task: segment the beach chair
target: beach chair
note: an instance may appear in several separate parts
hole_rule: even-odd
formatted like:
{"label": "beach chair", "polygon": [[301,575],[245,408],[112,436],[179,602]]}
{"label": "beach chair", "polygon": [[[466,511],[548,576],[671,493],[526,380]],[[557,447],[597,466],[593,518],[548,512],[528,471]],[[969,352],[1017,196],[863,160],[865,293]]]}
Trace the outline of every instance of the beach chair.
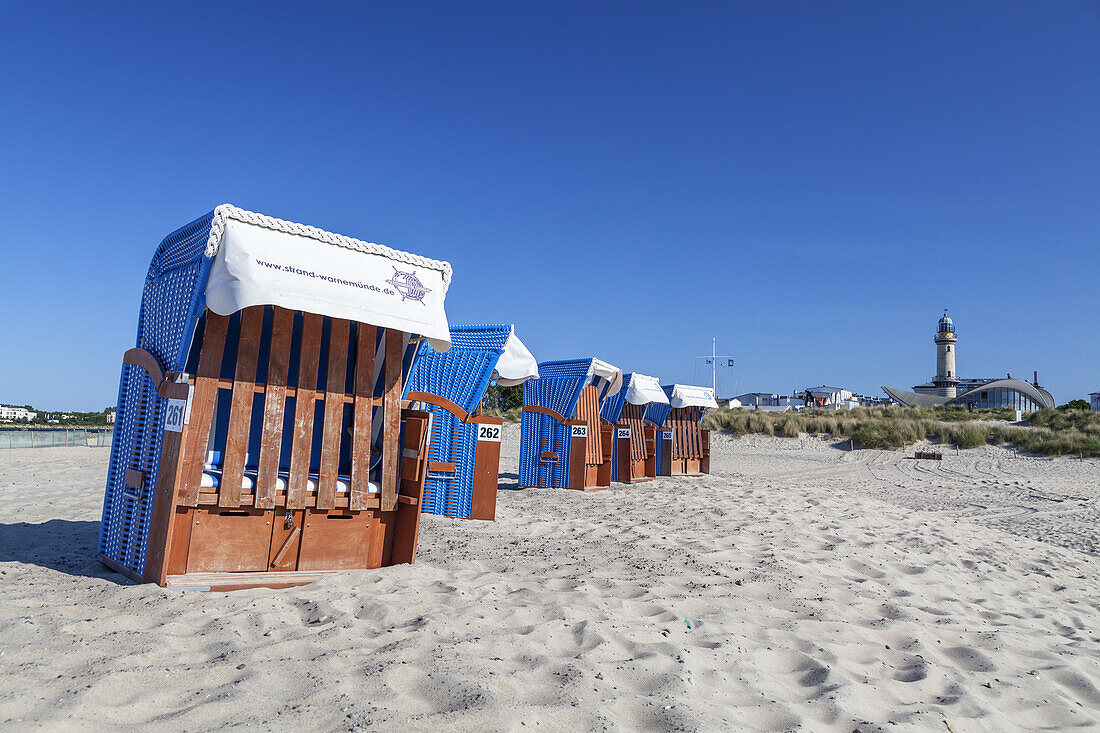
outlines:
{"label": "beach chair", "polygon": [[602,401],[621,390],[622,370],[598,359],[585,359],[544,362],[538,365],[539,379],[525,382],[521,429],[519,487],[544,487],[592,490],[608,488],[611,480],[612,427],[601,422],[600,412]]}
{"label": "beach chair", "polygon": [[154,255],[144,287],[136,344],[124,357],[99,541],[100,560],[132,579],[168,586],[220,589],[293,586],[338,571],[414,562],[427,460],[428,413],[404,408],[400,397],[420,339],[444,351],[451,340],[443,306],[451,271],[445,263],[224,205],[165,238]]}
{"label": "beach chair", "polygon": [[647,407],[645,418],[656,427],[657,475],[701,475],[710,473],[710,431],[701,428],[700,424],[707,411],[718,407],[712,388],[675,384],[661,387],[670,400],[668,404],[653,403]]}
{"label": "beach chair", "polygon": [[502,386],[513,386],[538,377],[537,362],[516,335],[512,325],[475,325],[451,328],[451,347],[446,353],[438,353],[426,342],[421,344],[406,387],[406,398],[432,414],[430,453],[422,507],[424,512],[462,518],[493,520],[495,516],[503,419],[479,414],[481,401],[488,386],[494,382]]}
{"label": "beach chair", "polygon": [[653,404],[668,404],[668,399],[657,378],[634,372],[624,374],[622,386],[618,393],[604,400],[600,414],[606,423],[614,428],[614,439],[612,444],[611,467],[613,480],[629,483],[649,480],[657,475],[656,426],[646,421],[645,416],[648,407]]}

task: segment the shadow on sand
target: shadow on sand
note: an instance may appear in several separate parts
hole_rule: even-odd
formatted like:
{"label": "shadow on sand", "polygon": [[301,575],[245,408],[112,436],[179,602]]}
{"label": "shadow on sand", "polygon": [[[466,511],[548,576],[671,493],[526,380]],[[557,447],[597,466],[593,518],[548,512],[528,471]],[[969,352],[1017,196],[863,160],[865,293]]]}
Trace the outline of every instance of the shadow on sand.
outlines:
{"label": "shadow on sand", "polygon": [[849,452],[860,449],[858,445],[854,444],[854,442],[848,439],[843,440],[830,443],[829,447],[844,452]]}
{"label": "shadow on sand", "polygon": [[24,523],[0,524],[0,563],[15,562],[39,566],[72,576],[102,578],[120,584],[133,584],[130,580],[112,571],[101,564],[96,557],[100,522],[96,521],[75,521],[54,519],[38,524]]}
{"label": "shadow on sand", "polygon": [[514,473],[499,473],[498,478],[498,490],[515,491],[520,490],[518,483],[518,474]]}

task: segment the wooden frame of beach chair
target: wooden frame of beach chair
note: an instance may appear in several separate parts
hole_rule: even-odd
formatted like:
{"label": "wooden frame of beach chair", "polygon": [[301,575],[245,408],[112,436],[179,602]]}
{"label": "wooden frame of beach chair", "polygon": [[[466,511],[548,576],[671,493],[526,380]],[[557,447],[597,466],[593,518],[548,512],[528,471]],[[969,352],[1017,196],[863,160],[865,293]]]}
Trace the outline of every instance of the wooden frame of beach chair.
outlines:
{"label": "wooden frame of beach chair", "polygon": [[600,414],[602,400],[618,391],[621,380],[621,370],[598,360],[586,359],[546,362],[538,364],[540,378],[525,383],[521,430],[521,448],[519,478],[520,488],[547,487],[583,490],[599,490],[609,488],[611,481],[611,457],[614,437],[613,428],[602,421]]}
{"label": "wooden frame of beach chair", "polygon": [[[672,405],[651,404],[647,409],[645,417],[656,429],[656,475],[672,476],[676,475],[699,476],[710,473],[710,431],[701,427],[701,422],[708,409],[714,409],[716,405],[711,389],[684,385],[664,385],[663,389],[670,399]],[[679,407],[673,406],[679,402],[690,403]]]}
{"label": "wooden frame of beach chair", "polygon": [[673,434],[671,445],[671,467],[672,475],[680,475],[697,476],[709,473],[709,430],[701,429],[700,422],[703,416],[703,409],[694,407],[674,408],[670,410],[665,425]]}
{"label": "wooden frame of beach chair", "polygon": [[[223,316],[208,306],[210,272],[231,266],[215,259],[222,234],[265,241],[275,232],[292,248],[299,241],[350,248],[386,260],[393,250],[225,206],[165,239],[153,259],[139,322],[138,345],[125,354],[100,541],[100,560],[131,579],[169,586],[222,590],[299,585],[338,571],[376,568],[415,561],[422,493],[426,476],[430,414],[408,408],[401,395],[417,344],[408,331],[273,305],[250,305]],[[436,269],[437,279],[428,280],[445,291],[450,266],[400,253],[401,258]]]}
{"label": "wooden frame of beach chair", "polygon": [[[494,520],[499,476],[499,459],[503,419],[496,416],[471,415],[451,400],[428,392],[412,391],[407,394],[409,402],[421,403],[434,418],[430,450],[432,459],[427,466],[425,497],[422,507],[422,512],[469,519]],[[454,451],[458,455],[448,456],[440,455],[443,450]],[[458,438],[458,434],[470,432],[470,438]],[[433,460],[443,457],[453,457],[451,461]],[[472,461],[468,447],[472,442]]]}
{"label": "wooden frame of beach chair", "polygon": [[422,505],[422,512],[471,519],[494,520],[499,476],[499,461],[503,419],[477,414],[489,383],[520,384],[538,374],[534,359],[515,335],[513,325],[462,325],[451,328],[451,349],[441,354],[426,343],[421,344],[406,387],[406,397],[433,415],[430,458]]}
{"label": "wooden frame of beach chair", "polygon": [[626,373],[623,378],[622,387],[617,394],[604,400],[601,413],[605,423],[613,428],[615,435],[611,459],[613,480],[624,483],[644,482],[657,476],[656,427],[645,419],[648,407],[653,404],[667,404],[667,399],[656,378],[634,373]]}

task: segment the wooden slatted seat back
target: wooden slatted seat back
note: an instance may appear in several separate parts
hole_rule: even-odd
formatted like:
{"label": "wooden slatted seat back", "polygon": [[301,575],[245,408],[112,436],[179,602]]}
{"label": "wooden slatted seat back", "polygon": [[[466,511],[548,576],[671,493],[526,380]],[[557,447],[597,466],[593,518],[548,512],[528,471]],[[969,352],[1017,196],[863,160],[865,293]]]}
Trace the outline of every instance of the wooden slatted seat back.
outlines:
{"label": "wooden slatted seat back", "polygon": [[665,424],[666,428],[673,431],[673,439],[672,456],[673,460],[684,459],[699,459],[703,456],[700,422],[702,416],[700,407],[691,407],[673,408],[668,413]]}
{"label": "wooden slatted seat back", "polygon": [[[181,456],[179,505],[305,509],[393,510],[397,500],[397,450],[384,448],[398,445],[401,415],[401,380],[406,337],[401,332],[269,306],[254,306],[228,318],[207,310],[193,356],[195,371],[191,415]],[[372,468],[381,487],[375,494],[370,491]],[[217,476],[216,486],[210,486],[210,474]]]}
{"label": "wooden slatted seat back", "polygon": [[645,417],[646,405],[636,405],[627,403],[623,407],[619,420],[620,423],[624,423],[630,428],[630,455],[632,461],[646,460],[647,454],[645,436]]}
{"label": "wooden slatted seat back", "polygon": [[581,392],[573,418],[585,421],[588,425],[585,462],[586,466],[600,466],[604,461],[600,429],[601,424],[600,415],[600,402],[598,388],[594,385],[588,385]]}

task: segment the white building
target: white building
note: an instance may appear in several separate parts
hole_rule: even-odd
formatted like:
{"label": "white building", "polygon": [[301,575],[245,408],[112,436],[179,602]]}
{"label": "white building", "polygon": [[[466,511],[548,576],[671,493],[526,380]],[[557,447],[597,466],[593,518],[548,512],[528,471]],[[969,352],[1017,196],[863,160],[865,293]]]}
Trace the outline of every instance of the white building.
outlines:
{"label": "white building", "polygon": [[1095,392],[1088,395],[1090,396],[1091,410],[1095,412],[1100,412],[1100,392]]}
{"label": "white building", "polygon": [[12,406],[0,405],[0,421],[5,421],[9,422],[18,421],[31,421],[37,416],[37,412],[30,411],[22,407],[16,407]]}
{"label": "white building", "polygon": [[777,411],[802,410],[805,401],[800,397],[787,397],[774,393],[745,393],[735,398],[746,408],[772,412]]}
{"label": "white building", "polygon": [[106,413],[106,421],[108,424],[112,424],[115,422],[116,410],[112,409]]}
{"label": "white building", "polygon": [[754,408],[761,406],[777,406],[779,403],[780,395],[772,393],[746,393],[735,397],[744,407]]}
{"label": "white building", "polygon": [[829,409],[851,409],[859,406],[858,400],[853,399],[853,392],[849,389],[827,386],[823,386],[804,389],[805,399],[810,407]]}

